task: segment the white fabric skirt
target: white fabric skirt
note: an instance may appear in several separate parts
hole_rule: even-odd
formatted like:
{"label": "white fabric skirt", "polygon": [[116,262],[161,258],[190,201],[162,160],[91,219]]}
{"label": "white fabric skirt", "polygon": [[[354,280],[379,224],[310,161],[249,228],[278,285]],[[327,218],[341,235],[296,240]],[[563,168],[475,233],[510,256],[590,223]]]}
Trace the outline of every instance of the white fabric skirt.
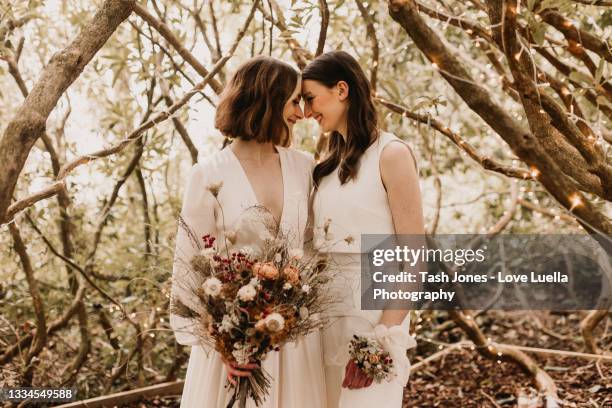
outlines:
{"label": "white fabric skirt", "polygon": [[[319,332],[315,332],[295,342],[286,344],[279,352],[270,352],[267,358],[262,362],[262,366],[272,378],[272,384],[268,398],[260,408],[300,408],[327,407],[326,402],[325,375],[322,357],[321,337]],[[227,372],[218,352],[199,346],[192,346],[180,408],[225,408],[231,398],[232,390],[226,387],[227,382]],[[247,408],[255,408],[254,402],[248,398]]]}
{"label": "white fabric skirt", "polygon": [[[328,326],[322,332],[328,408],[401,408],[402,404],[404,384],[394,380],[389,382],[374,383],[369,387],[353,390],[341,387],[344,377],[345,367],[349,358],[349,350],[348,345],[353,335],[356,334],[372,332],[379,321],[382,314],[381,310],[361,310],[361,276],[360,259],[361,253],[329,253],[329,260],[333,277],[330,290],[334,299],[339,301],[330,313]],[[410,315],[408,314],[400,326],[409,331]]]}

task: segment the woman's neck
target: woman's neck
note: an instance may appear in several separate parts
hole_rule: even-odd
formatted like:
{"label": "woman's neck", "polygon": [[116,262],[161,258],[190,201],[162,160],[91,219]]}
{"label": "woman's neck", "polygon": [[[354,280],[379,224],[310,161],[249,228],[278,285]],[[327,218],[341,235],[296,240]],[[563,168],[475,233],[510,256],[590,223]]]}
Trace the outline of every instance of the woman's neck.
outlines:
{"label": "woman's neck", "polygon": [[348,123],[345,117],[343,117],[340,121],[339,125],[337,129],[334,130],[339,133],[341,133],[340,134],[346,144],[348,133]]}
{"label": "woman's neck", "polygon": [[271,157],[277,154],[276,148],[274,144],[270,142],[263,143],[259,143],[255,141],[248,141],[241,139],[234,139],[234,140],[229,147],[239,159],[256,161],[261,163],[267,160]]}

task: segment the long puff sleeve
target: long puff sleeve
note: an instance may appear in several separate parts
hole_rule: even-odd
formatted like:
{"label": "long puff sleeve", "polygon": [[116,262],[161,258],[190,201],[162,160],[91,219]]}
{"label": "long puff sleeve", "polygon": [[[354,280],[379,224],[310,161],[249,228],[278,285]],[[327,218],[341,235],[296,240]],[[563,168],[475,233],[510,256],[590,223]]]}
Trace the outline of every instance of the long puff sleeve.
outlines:
{"label": "long puff sleeve", "polygon": [[[179,225],[176,237],[176,245],[174,257],[171,290],[171,305],[174,304],[174,299],[178,299],[186,305],[197,310],[198,301],[193,293],[193,289],[198,287],[203,283],[193,272],[189,266],[189,262],[199,249],[194,239],[199,241],[204,234],[216,234],[215,200],[212,194],[207,188],[207,178],[201,164],[195,164],[191,170],[187,187],[183,199],[181,216],[187,226],[194,235],[190,236],[184,225]],[[170,324],[178,343],[184,345],[197,345],[201,342],[193,333],[193,321],[189,319],[173,314],[171,306],[170,319]]]}

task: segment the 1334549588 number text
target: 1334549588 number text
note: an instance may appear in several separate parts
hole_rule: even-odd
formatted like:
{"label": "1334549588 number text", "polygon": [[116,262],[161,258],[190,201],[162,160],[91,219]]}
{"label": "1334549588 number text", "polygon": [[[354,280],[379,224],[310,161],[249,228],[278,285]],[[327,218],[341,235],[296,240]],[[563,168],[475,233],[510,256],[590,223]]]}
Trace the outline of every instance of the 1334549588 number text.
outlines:
{"label": "1334549588 number text", "polygon": [[67,402],[74,401],[76,397],[76,390],[69,388],[44,388],[22,387],[17,388],[0,388],[0,402],[4,401],[19,402],[25,401],[38,402]]}

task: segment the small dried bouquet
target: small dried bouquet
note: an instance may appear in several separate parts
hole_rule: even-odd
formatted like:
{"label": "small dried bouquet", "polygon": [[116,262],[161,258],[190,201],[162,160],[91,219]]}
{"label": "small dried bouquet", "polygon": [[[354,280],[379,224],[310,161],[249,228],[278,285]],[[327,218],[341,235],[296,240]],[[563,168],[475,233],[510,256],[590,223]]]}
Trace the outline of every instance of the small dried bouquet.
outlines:
{"label": "small dried bouquet", "polygon": [[350,357],[362,371],[376,382],[379,383],[385,380],[390,380],[393,376],[393,360],[390,355],[375,338],[364,336],[354,335],[349,344],[349,353]]}

